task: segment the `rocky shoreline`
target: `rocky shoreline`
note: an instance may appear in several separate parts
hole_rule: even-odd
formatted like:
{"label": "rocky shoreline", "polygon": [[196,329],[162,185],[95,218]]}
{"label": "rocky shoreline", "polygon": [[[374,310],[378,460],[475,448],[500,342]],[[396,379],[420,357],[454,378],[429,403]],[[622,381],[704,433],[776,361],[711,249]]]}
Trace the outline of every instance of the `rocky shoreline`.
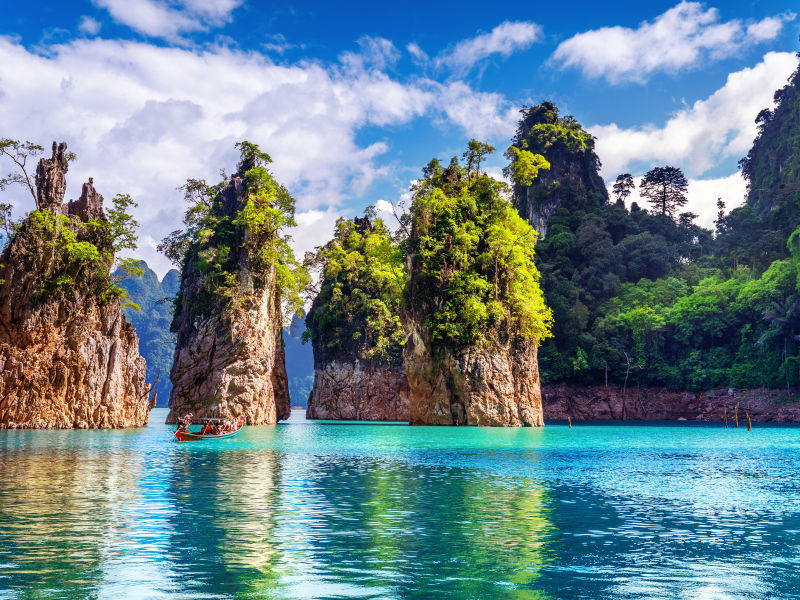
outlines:
{"label": "rocky shoreline", "polygon": [[542,384],[544,415],[545,420],[580,420],[685,421],[716,422],[733,421],[737,405],[740,425],[745,421],[747,413],[753,422],[773,422],[800,423],[800,393],[793,391],[790,396],[786,390],[764,389],[720,389],[697,392],[666,390],[662,388],[628,387],[624,394],[622,386],[583,386],[568,384]]}

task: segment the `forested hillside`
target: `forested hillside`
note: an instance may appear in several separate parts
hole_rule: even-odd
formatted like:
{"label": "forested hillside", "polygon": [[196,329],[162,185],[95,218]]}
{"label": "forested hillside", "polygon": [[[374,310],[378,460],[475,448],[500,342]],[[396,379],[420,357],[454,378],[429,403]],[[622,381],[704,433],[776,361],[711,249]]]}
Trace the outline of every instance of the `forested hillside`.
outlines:
{"label": "forested hillside", "polygon": [[[796,336],[800,331],[800,295],[798,291],[798,264],[800,260],[800,233],[793,233],[800,223],[800,81],[796,72],[787,86],[775,94],[776,108],[758,114],[759,134],[741,168],[750,186],[746,204],[726,215],[720,202],[716,233],[693,224],[696,215],[679,211],[685,200],[686,182],[679,170],[667,165],[655,168],[638,182],[625,173],[619,176],[611,201],[599,199],[595,183],[599,164],[587,135],[572,117],[562,118],[550,103],[525,110],[514,144],[545,155],[554,172],[571,173],[568,193],[554,206],[552,190],[564,184],[538,179],[529,190],[517,189],[517,206],[526,217],[531,213],[529,198],[549,198],[546,235],[536,247],[546,301],[554,312],[554,339],[544,342],[540,353],[543,381],[585,383],[624,382],[699,390],[714,387],[796,387],[800,382],[800,360]],[[556,132],[569,132],[572,145],[538,143],[545,126]],[[652,202],[649,209],[633,204],[627,209],[624,202],[634,184]]]}
{"label": "forested hillside", "polygon": [[129,301],[135,303],[140,308],[127,307],[124,311],[125,316],[134,327],[139,338],[140,352],[147,362],[147,382],[153,382],[160,372],[160,376],[157,386],[157,405],[166,407],[171,389],[169,373],[172,364],[174,349],[174,337],[169,330],[173,309],[173,300],[179,288],[179,275],[176,269],[170,270],[161,281],[143,260],[136,265],[143,270],[143,275],[126,279],[119,284],[127,291]]}

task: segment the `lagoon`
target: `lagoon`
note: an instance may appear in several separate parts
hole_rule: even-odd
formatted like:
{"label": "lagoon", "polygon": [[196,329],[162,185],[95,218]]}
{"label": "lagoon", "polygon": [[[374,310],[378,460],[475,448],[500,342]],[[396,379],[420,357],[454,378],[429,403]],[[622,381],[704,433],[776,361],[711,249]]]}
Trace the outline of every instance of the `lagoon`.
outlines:
{"label": "lagoon", "polygon": [[230,440],[177,444],[168,442],[173,428],[162,424],[167,411],[156,408],[146,429],[105,431],[0,431],[0,598],[250,598],[285,599],[338,598],[477,598],[792,598],[800,591],[800,428],[755,424],[752,432],[716,424],[549,424],[543,429],[409,427],[403,424],[308,423],[300,411],[279,426],[250,427]]}

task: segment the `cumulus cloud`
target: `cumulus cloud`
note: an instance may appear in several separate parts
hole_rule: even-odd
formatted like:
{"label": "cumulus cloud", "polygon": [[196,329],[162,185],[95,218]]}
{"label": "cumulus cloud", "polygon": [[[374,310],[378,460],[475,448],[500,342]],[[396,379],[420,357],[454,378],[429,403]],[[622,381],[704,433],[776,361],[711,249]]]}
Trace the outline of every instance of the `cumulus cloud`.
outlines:
{"label": "cumulus cloud", "polygon": [[201,31],[206,31],[212,27],[218,27],[230,21],[232,11],[241,4],[243,0],[180,0],[176,3],[170,3],[159,0],[93,0],[95,5],[106,10],[116,22],[123,24],[146,36],[174,41],[178,40],[183,34]]}
{"label": "cumulus cloud", "polygon": [[[457,70],[467,70],[478,62],[495,54],[506,57],[516,51],[526,49],[541,37],[541,27],[531,22],[513,22],[507,21],[495,27],[492,31],[460,42],[437,58],[437,65],[444,66]],[[417,45],[414,49],[408,48],[411,53],[417,56],[421,51]]]}
{"label": "cumulus cloud", "polygon": [[[361,140],[360,128],[393,126],[423,117],[458,127],[468,137],[481,137],[494,133],[507,138],[512,134],[511,105],[500,96],[481,94],[461,83],[442,84],[428,79],[396,80],[375,66],[389,63],[393,53],[383,42],[363,44],[368,58],[331,65],[307,62],[278,66],[262,54],[215,47],[203,51],[124,41],[85,39],[51,47],[45,55],[30,51],[15,39],[0,37],[0,111],[6,118],[5,136],[39,141],[47,147],[52,139],[66,140],[79,159],[70,167],[68,197],[77,197],[82,182],[93,175],[98,190],[108,198],[119,192],[130,193],[139,204],[135,214],[142,226],[139,254],[162,274],[169,265],[154,249],[158,240],[180,224],[185,205],[177,187],[190,176],[217,182],[220,167],[230,169],[236,164],[235,142],[244,139],[257,143],[274,158],[273,171],[296,197],[299,227],[294,236],[298,251],[306,251],[328,238],[335,219],[378,178],[391,177],[390,146],[379,133]],[[30,202],[17,189],[4,194],[12,197],[28,210]]]}
{"label": "cumulus cloud", "polygon": [[101,23],[91,17],[87,16],[83,16],[80,21],[78,27],[81,32],[88,35],[97,35],[101,28]]}
{"label": "cumulus cloud", "polygon": [[683,68],[697,67],[704,59],[719,60],[747,46],[775,38],[781,32],[784,22],[795,19],[793,12],[771,17],[755,22],[744,22],[737,19],[720,23],[718,9],[710,8],[705,11],[700,3],[684,1],[656,18],[653,22],[643,22],[635,29],[618,26],[600,28],[575,35],[561,43],[552,56],[552,61],[563,67],[579,68],[589,78],[604,78],[611,83],[629,81],[644,82],[653,74],[660,71],[675,72]]}
{"label": "cumulus cloud", "polygon": [[724,86],[705,99],[699,100],[671,116],[663,126],[648,125],[623,129],[616,124],[592,126],[587,129],[597,138],[596,150],[603,164],[603,172],[606,177],[614,177],[635,162],[656,163],[669,163],[682,168],[691,176],[701,175],[725,158],[743,156],[748,150],[756,134],[755,116],[764,108],[772,106],[774,90],[784,86],[787,79],[797,66],[797,57],[792,53],[769,52],[757,65],[729,74]]}
{"label": "cumulus cloud", "polygon": [[501,94],[485,92],[476,92],[462,81],[456,81],[445,85],[437,85],[437,95],[443,102],[442,106],[446,119],[460,126],[473,137],[485,141],[501,137],[510,138],[516,128],[519,117],[519,106],[510,104]]}

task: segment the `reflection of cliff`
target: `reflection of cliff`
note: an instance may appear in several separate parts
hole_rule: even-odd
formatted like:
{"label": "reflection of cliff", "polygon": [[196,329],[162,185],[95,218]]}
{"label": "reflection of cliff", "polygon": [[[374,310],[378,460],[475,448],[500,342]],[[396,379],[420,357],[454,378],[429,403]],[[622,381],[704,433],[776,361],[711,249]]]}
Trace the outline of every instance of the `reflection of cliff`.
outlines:
{"label": "reflection of cliff", "polygon": [[107,448],[31,450],[26,444],[0,452],[0,472],[2,476],[0,491],[0,562],[14,565],[10,579],[1,580],[0,588],[10,585],[23,591],[22,597],[33,590],[50,590],[54,593],[45,597],[87,598],[87,582],[94,586],[109,575],[110,566],[120,555],[132,552],[130,519],[137,516],[131,509],[141,503],[139,481],[142,476],[142,455],[123,454]]}
{"label": "reflection of cliff", "polygon": [[191,448],[176,455],[170,467],[168,494],[182,509],[171,521],[170,544],[174,569],[183,582],[183,591],[188,594],[202,594],[211,591],[226,597],[274,588],[277,580],[276,568],[281,558],[275,535],[279,499],[279,488],[282,468],[279,455],[271,452],[223,452],[218,448],[205,451]]}
{"label": "reflection of cliff", "polygon": [[525,594],[549,561],[547,537],[551,528],[545,489],[526,478],[501,483],[489,474],[452,466],[427,466],[360,457],[333,461],[319,456],[307,469],[310,479],[306,486],[313,494],[315,536],[309,546],[307,562],[316,566],[314,572],[327,583],[345,590],[353,597],[364,595],[405,598],[432,597],[445,592],[452,597],[475,598],[514,597],[515,590]]}

